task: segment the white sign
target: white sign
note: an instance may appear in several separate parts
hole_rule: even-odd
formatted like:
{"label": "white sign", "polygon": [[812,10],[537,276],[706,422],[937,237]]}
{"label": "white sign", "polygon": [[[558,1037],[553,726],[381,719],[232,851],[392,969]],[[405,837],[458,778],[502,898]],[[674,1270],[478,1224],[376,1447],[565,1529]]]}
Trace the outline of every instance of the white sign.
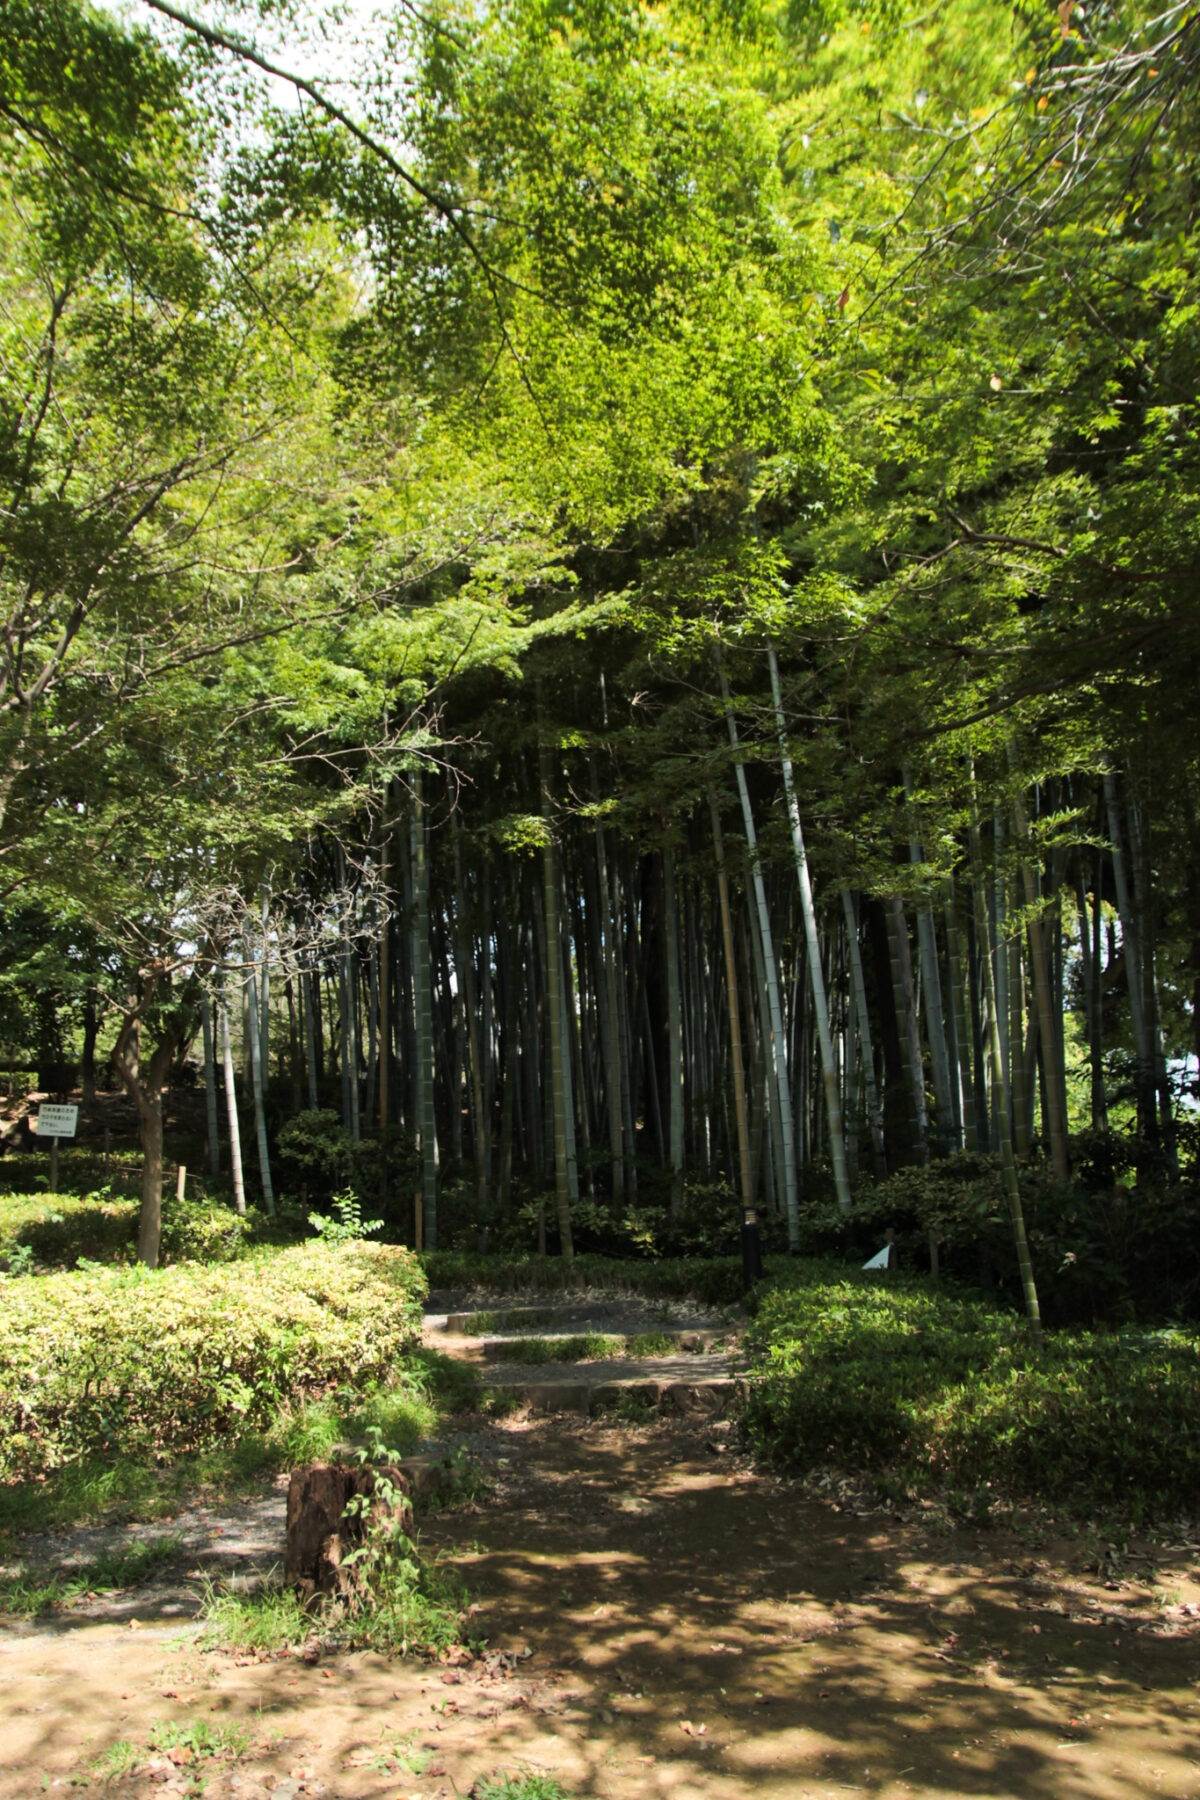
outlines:
{"label": "white sign", "polygon": [[41,1105],[37,1120],[37,1133],[39,1137],[74,1138],[76,1134],[76,1127],[79,1108],[74,1105]]}

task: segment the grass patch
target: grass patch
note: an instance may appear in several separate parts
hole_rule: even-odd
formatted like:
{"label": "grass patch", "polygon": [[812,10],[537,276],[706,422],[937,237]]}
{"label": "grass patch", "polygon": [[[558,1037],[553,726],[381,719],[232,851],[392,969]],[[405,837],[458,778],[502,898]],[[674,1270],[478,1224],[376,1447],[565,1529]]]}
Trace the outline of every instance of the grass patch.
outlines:
{"label": "grass patch", "polygon": [[[139,1200],[114,1193],[110,1182],[84,1194],[0,1193],[0,1254],[12,1274],[32,1272],[34,1268],[62,1272],[93,1261],[111,1266],[135,1263]],[[212,1263],[228,1262],[245,1255],[266,1226],[265,1216],[252,1211],[241,1217],[230,1206],[217,1201],[179,1201],[169,1195],[164,1199],[160,1261],[164,1265],[193,1261]]]}
{"label": "grass patch", "polygon": [[665,1332],[650,1331],[631,1336],[626,1341],[626,1353],[634,1357],[652,1357],[670,1354],[678,1350],[677,1340]]}
{"label": "grass patch", "polygon": [[744,1423],[755,1446],[776,1461],[801,1470],[824,1466],[877,1471],[910,1492],[944,1491],[969,1516],[982,1517],[995,1498],[1032,1498],[1090,1516],[1117,1514],[1137,1521],[1193,1512],[1200,1485],[1200,1341],[1180,1332],[1114,1334],[1050,1333],[1040,1354],[1033,1350],[1020,1319],[916,1283],[836,1275],[819,1266],[793,1270],[793,1285],[766,1294],[747,1341],[754,1372]]}
{"label": "grass patch", "polygon": [[13,1482],[0,1486],[0,1538],[49,1529],[58,1529],[87,1520],[146,1521],[174,1516],[184,1502],[200,1496],[211,1503],[241,1495],[260,1482],[265,1473],[283,1467],[279,1449],[262,1433],[246,1432],[221,1448],[178,1458],[163,1468],[151,1459],[123,1456],[89,1457],[28,1482]]}
{"label": "grass patch", "polygon": [[439,1351],[420,1345],[415,1347],[407,1361],[415,1379],[421,1381],[430,1400],[441,1413],[471,1411],[479,1405],[479,1376],[472,1367]]}
{"label": "grass patch", "polygon": [[502,1419],[511,1416],[518,1411],[524,1403],[517,1390],[506,1387],[497,1387],[486,1390],[482,1397],[481,1410],[486,1417],[494,1419]]}
{"label": "grass patch", "polygon": [[88,1762],[86,1771],[91,1780],[103,1783],[121,1779],[130,1773],[145,1756],[145,1750],[131,1739],[120,1739]]}
{"label": "grass patch", "polygon": [[462,1328],[464,1336],[489,1335],[500,1331],[542,1327],[553,1324],[555,1316],[552,1308],[522,1307],[495,1311],[482,1310],[470,1318]]}
{"label": "grass patch", "polygon": [[553,1777],[536,1772],[508,1773],[502,1772],[477,1780],[470,1792],[470,1800],[569,1800],[566,1792]]}
{"label": "grass patch", "polygon": [[577,1335],[552,1338],[530,1337],[500,1341],[488,1346],[488,1360],[538,1365],[548,1363],[611,1359],[625,1354],[625,1337],[593,1333]]}
{"label": "grass patch", "polygon": [[202,1644],[234,1653],[253,1654],[273,1654],[292,1648],[311,1635],[314,1623],[295,1591],[282,1585],[275,1576],[247,1593],[222,1591],[211,1585],[206,1592],[203,1608]]}
{"label": "grass patch", "polygon": [[416,1746],[416,1731],[411,1731],[381,1749],[372,1766],[376,1773],[404,1773],[419,1777],[423,1776],[433,1759],[433,1752]]}
{"label": "grass patch", "polygon": [[86,1773],[91,1781],[106,1784],[125,1778],[149,1755],[167,1755],[182,1768],[195,1763],[218,1760],[235,1761],[246,1753],[250,1742],[248,1733],[239,1726],[225,1726],[204,1721],[193,1722],[170,1721],[156,1723],[150,1727],[145,1746],[130,1739],[121,1739],[87,1762]]}
{"label": "grass patch", "polygon": [[204,1721],[189,1723],[173,1721],[154,1725],[148,1735],[148,1746],[151,1751],[161,1754],[175,1751],[184,1753],[188,1761],[214,1759],[235,1760],[244,1754],[249,1746],[249,1734],[240,1726],[214,1724]]}

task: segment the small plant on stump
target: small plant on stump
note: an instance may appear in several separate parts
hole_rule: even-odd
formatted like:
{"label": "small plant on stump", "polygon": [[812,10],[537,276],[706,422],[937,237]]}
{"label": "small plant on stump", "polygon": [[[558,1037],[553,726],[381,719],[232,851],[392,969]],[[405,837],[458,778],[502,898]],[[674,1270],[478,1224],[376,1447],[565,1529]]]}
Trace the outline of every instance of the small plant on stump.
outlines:
{"label": "small plant on stump", "polygon": [[340,1596],[332,1603],[339,1636],[352,1645],[403,1655],[412,1650],[439,1652],[458,1644],[465,1596],[460,1582],[443,1568],[422,1561],[416,1542],[405,1527],[411,1515],[402,1492],[387,1466],[394,1457],[383,1445],[381,1432],[374,1429],[369,1449],[359,1453],[359,1463],[376,1463],[373,1491],[356,1493],[349,1499],[343,1516],[352,1524],[357,1546],[341,1558],[340,1568],[346,1576]]}

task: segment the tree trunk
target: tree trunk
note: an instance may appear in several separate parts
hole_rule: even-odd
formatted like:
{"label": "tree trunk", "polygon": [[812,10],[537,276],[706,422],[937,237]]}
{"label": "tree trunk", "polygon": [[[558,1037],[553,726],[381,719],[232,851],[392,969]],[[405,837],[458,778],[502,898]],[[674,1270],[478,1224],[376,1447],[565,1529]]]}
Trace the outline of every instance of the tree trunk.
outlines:
{"label": "tree trunk", "polygon": [[719,811],[714,790],[710,785],[708,794],[711,816],[726,977],[734,1099],[734,1109],[742,1203],[744,1211],[753,1209],[754,1197],[751,1169],[749,1120],[748,1120],[736,961],[728,884]]}
{"label": "tree trunk", "polygon": [[813,894],[791,763],[787,745],[778,662],[773,645],[768,648],[769,666],[783,777],[808,955],[809,971],[822,1070],[831,1156],[838,1207],[844,1212],[851,1210],[852,1200],[846,1160],[838,1082]]}
{"label": "tree trunk", "polygon": [[419,770],[412,778],[411,862],[415,904],[412,944],[416,1050],[416,1109],[422,1169],[421,1188],[423,1247],[428,1252],[437,1248],[438,1148],[434,1099],[435,1060],[431,984],[430,901],[427,836],[422,790],[422,776]]}
{"label": "tree trunk", "polygon": [[318,1072],[318,1052],[316,1030],[319,1016],[320,986],[319,972],[312,970],[302,970],[300,976],[308,1105],[310,1109],[317,1110],[320,1104]]}
{"label": "tree trunk", "polygon": [[887,1172],[883,1111],[878,1090],[857,914],[854,901],[847,889],[842,889],[842,901],[847,937],[847,947],[858,1034],[860,1043],[864,1087],[873,1148],[875,1173],[881,1180]]}
{"label": "tree trunk", "polygon": [[[993,1086],[999,1092],[1000,1102],[995,1111],[998,1128],[1001,1166],[1029,1328],[1035,1344],[1040,1347],[1042,1338],[1039,1302],[1028,1244],[1010,1126],[1009,1101],[1001,1058],[994,969],[988,941],[984,887],[984,871],[977,824],[972,823],[969,832],[978,931],[980,935],[982,971],[987,998],[987,1031]],[[974,791],[973,771],[970,783]]]}
{"label": "tree trunk", "polygon": [[551,759],[544,739],[539,741],[540,800],[544,832],[542,863],[545,940],[545,988],[549,1030],[551,1107],[553,1134],[556,1205],[561,1255],[569,1260],[573,1255],[567,1116],[569,1093],[564,1026],[563,977],[559,919],[558,885],[551,808]]}
{"label": "tree trunk", "polygon": [[246,1208],[234,1064],[228,1008],[224,999],[224,975],[218,975],[217,1014],[223,1067],[232,1177],[236,1209],[239,1215],[244,1215]]}
{"label": "tree trunk", "polygon": [[264,1094],[262,1050],[258,1004],[258,987],[253,956],[247,931],[245,950],[245,980],[250,999],[249,1009],[250,1049],[253,1100],[262,1192],[264,1204],[269,1217],[276,1215],[266,1125]]}
{"label": "tree trunk", "polygon": [[218,1113],[212,1004],[206,992],[202,998],[202,1031],[206,1109],[208,1164],[208,1172],[215,1177],[220,1174],[220,1153],[218,1123]]}
{"label": "tree trunk", "polygon": [[[606,1056],[605,1080],[613,1199],[619,1206],[625,1195],[624,1109],[622,1099],[621,1058],[622,1043],[618,961],[614,939],[614,909],[604,832],[597,813],[595,832],[598,888],[600,892],[600,918],[603,937],[601,953],[604,973],[604,991],[600,1004],[607,1027],[601,1034]],[[592,778],[593,796],[598,798],[593,764]]]}
{"label": "tree trunk", "polygon": [[179,1015],[170,1023],[143,1071],[140,1059],[142,1017],[153,997],[155,985],[152,981],[139,999],[138,1004],[127,1012],[110,1059],[138,1113],[143,1160],[138,1233],[138,1258],[149,1270],[158,1267],[161,1234],[163,1171],[163,1090],[176,1047],[183,1037],[186,1021]]}
{"label": "tree trunk", "polygon": [[1158,1138],[1152,1058],[1143,1003],[1142,958],[1129,887],[1122,837],[1120,808],[1115,779],[1110,771],[1104,773],[1103,782],[1109,823],[1113,872],[1122,937],[1122,946],[1137,1070],[1136,1080],[1140,1130],[1153,1139]]}
{"label": "tree trunk", "polygon": [[916,1160],[924,1164],[928,1159],[922,1056],[917,1023],[908,930],[902,902],[898,896],[892,895],[885,904],[889,960],[901,1069],[911,1115],[911,1128]]}
{"label": "tree trunk", "polygon": [[799,1251],[799,1218],[794,1123],[778,977],[778,969],[764,882],[757,847],[757,838],[744,766],[739,756],[739,741],[729,690],[717,650],[717,666],[730,744],[736,758],[734,767],[750,859],[751,881],[755,898],[764,966],[770,1027],[770,1057],[783,1142],[783,1188],[789,1247],[794,1253]]}
{"label": "tree trunk", "polygon": [[975,1112],[971,1049],[972,1039],[963,969],[957,902],[952,880],[947,878],[943,891],[943,909],[954,1035],[957,1051],[957,1108],[964,1149],[974,1153],[979,1147]]}
{"label": "tree trunk", "polygon": [[671,1173],[670,1209],[673,1215],[682,1201],[684,1177],[684,1083],[682,989],[680,964],[679,911],[673,847],[668,833],[665,838],[663,856],[664,888],[664,911],[663,926],[666,942],[668,1135],[668,1156]]}
{"label": "tree trunk", "polygon": [[[1084,992],[1090,1075],[1090,1109],[1091,1125],[1094,1130],[1107,1130],[1107,1113],[1103,1071],[1103,1043],[1102,1002],[1097,964],[1093,954],[1093,938],[1088,909],[1081,850],[1076,860],[1075,879],[1075,896],[1078,924],[1081,983]],[[1099,906],[1098,895],[1094,901]]]}
{"label": "tree trunk", "polygon": [[[958,1133],[944,1014],[934,919],[930,906],[924,904],[917,909],[918,947],[924,996],[924,1007],[935,1103],[937,1110],[937,1141],[945,1154],[958,1148]],[[924,855],[916,822],[911,770],[906,763],[902,770],[910,828],[909,837],[910,861],[915,867],[924,863]]]}
{"label": "tree trunk", "polygon": [[452,816],[452,826],[455,876],[456,960],[458,967],[458,982],[464,1003],[472,1130],[476,1178],[476,1195],[481,1221],[486,1218],[489,1203],[491,1146],[489,1124],[485,1114],[483,1064],[473,950],[467,914],[467,893],[463,862],[461,825],[456,811]]}
{"label": "tree trunk", "polygon": [[96,1094],[95,1077],[95,1048],[99,1032],[99,1018],[96,987],[89,985],[85,993],[81,1063],[81,1101],[85,1110],[94,1106]]}
{"label": "tree trunk", "polygon": [[1040,911],[1036,877],[1029,853],[1029,830],[1023,802],[1018,793],[1013,798],[1014,820],[1021,851],[1021,870],[1029,919],[1030,957],[1043,1053],[1043,1068],[1047,1102],[1046,1111],[1051,1162],[1057,1179],[1064,1183],[1070,1179],[1070,1168],[1067,1138],[1066,1096],[1060,1084],[1058,1059],[1055,1053],[1056,1035],[1043,916]]}

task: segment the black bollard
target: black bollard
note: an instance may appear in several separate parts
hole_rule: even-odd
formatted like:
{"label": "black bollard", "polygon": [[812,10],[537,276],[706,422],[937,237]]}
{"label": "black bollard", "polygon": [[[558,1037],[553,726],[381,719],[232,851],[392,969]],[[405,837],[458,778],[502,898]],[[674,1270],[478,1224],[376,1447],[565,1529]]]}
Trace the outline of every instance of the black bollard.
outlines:
{"label": "black bollard", "polygon": [[753,1208],[745,1208],[741,1228],[741,1244],[744,1291],[749,1292],[763,1276],[763,1267],[761,1235],[756,1212]]}

